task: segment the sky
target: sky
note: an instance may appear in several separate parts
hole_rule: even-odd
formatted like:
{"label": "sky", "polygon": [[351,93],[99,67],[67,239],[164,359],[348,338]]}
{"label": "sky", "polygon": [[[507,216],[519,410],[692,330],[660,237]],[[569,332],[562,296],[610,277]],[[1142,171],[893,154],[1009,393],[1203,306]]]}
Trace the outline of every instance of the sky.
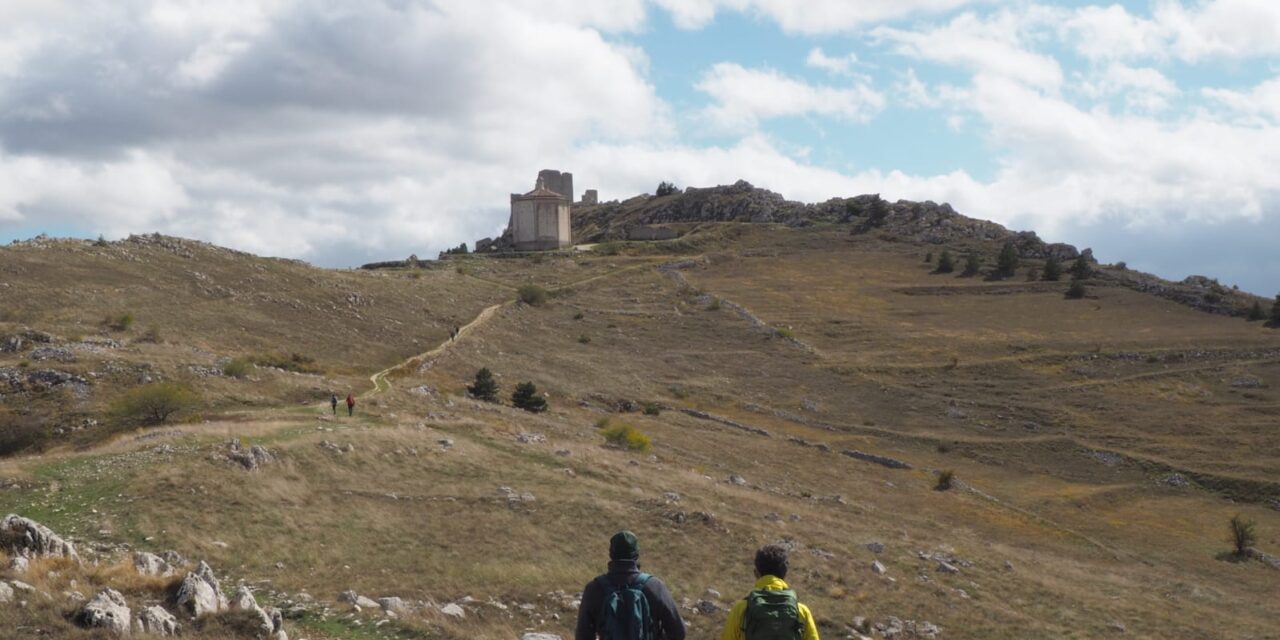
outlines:
{"label": "sky", "polygon": [[1280,5],[1275,0],[1160,0],[1123,2],[951,0],[198,0],[4,0],[0,5],[0,243],[40,234],[112,239],[155,231],[336,268],[436,251],[500,233],[508,218],[509,193],[529,191],[539,168],[572,171],[577,191],[594,187],[606,201],[652,192],[660,181],[706,187],[743,179],[801,202],[879,192],[884,198],[949,202],[961,213],[1095,250],[1096,257],[1175,279],[1199,273],[1265,296],[1280,291]]}

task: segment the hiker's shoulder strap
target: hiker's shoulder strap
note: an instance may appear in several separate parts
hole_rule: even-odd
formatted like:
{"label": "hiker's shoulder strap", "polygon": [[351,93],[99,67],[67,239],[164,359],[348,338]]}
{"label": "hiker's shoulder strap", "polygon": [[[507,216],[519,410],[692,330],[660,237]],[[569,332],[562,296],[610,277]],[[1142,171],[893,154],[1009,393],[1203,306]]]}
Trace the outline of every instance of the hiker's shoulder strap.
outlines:
{"label": "hiker's shoulder strap", "polygon": [[647,573],[640,573],[637,579],[633,584],[638,587],[643,587],[653,576]]}

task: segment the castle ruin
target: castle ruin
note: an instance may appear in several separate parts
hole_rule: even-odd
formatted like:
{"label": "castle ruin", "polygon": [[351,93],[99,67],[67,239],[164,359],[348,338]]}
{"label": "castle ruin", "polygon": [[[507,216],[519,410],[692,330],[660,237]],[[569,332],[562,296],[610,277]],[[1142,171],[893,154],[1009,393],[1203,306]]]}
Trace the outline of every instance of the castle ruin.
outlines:
{"label": "castle ruin", "polygon": [[508,229],[516,251],[531,251],[557,249],[572,246],[572,239],[570,221],[570,208],[573,195],[572,174],[551,170],[539,171],[535,189],[525,194],[511,194],[511,214]]}

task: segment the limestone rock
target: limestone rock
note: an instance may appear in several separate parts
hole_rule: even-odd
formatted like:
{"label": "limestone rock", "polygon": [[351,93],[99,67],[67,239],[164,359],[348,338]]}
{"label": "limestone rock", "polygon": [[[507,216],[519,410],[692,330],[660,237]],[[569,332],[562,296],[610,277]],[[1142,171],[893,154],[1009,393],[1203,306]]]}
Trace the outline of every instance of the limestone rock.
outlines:
{"label": "limestone rock", "polygon": [[174,575],[174,569],[163,559],[159,556],[148,552],[136,552],[133,557],[135,570],[142,576],[153,576],[162,577]]}
{"label": "limestone rock", "polygon": [[548,633],[529,632],[523,634],[519,640],[562,640],[561,636]]}
{"label": "limestone rock", "polygon": [[237,438],[228,443],[226,457],[230,460],[238,463],[247,470],[252,471],[259,469],[263,465],[273,462],[276,458],[270,451],[259,445],[253,445],[246,449],[242,447],[241,440]]}
{"label": "limestone rock", "polygon": [[17,575],[25,574],[29,567],[29,561],[26,557],[19,556],[11,558],[9,566],[11,572]]}
{"label": "limestone rock", "polygon": [[747,481],[742,476],[734,474],[729,477],[729,482],[734,485],[739,486],[743,486],[747,484]]}
{"label": "limestone rock", "polygon": [[874,573],[878,575],[884,575],[887,571],[886,567],[879,561],[877,560],[872,562],[871,568]]}
{"label": "limestone rock", "polygon": [[401,612],[407,609],[407,605],[401,598],[392,596],[390,597],[382,597],[377,600],[378,605],[385,611],[392,612]]}
{"label": "limestone rock", "polygon": [[28,557],[64,557],[78,561],[79,557],[73,545],[59,536],[47,527],[27,518],[11,514],[0,520],[0,539],[9,541],[9,550],[12,555]]}
{"label": "limestone rock", "polygon": [[137,630],[142,633],[166,637],[177,635],[178,624],[176,618],[162,607],[158,606],[151,606],[142,611],[136,621]]}
{"label": "limestone rock", "polygon": [[12,601],[14,597],[14,591],[12,587],[11,588],[7,582],[0,581],[0,603],[6,603]]}
{"label": "limestone rock", "polygon": [[939,560],[937,567],[937,571],[939,572],[951,574],[958,574],[960,571],[960,569],[953,565],[945,561]]}
{"label": "limestone rock", "polygon": [[865,548],[877,555],[884,552],[886,546],[882,543],[877,541],[873,541],[865,544]]}
{"label": "limestone rock", "polygon": [[108,588],[101,592],[81,609],[76,617],[77,623],[83,627],[93,629],[105,629],[109,632],[119,635],[127,635],[131,629],[131,612],[123,596],[119,592]]}
{"label": "limestone rock", "polygon": [[177,608],[195,618],[206,614],[219,612],[227,608],[228,604],[221,590],[220,585],[208,564],[202,561],[196,572],[189,572],[179,587],[176,599]]}
{"label": "limestone rock", "polygon": [[228,604],[229,610],[247,610],[251,611],[259,608],[255,598],[248,587],[241,585],[235,591]]}
{"label": "limestone rock", "polygon": [[450,603],[440,607],[440,612],[445,615],[460,620],[466,617],[465,611],[462,607],[455,603]]}

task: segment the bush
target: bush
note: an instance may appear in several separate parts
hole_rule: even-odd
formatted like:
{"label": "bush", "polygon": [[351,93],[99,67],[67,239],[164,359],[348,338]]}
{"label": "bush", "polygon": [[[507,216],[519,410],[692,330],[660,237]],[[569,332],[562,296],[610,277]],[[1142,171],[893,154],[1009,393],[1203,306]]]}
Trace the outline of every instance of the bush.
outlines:
{"label": "bush", "polygon": [[518,288],[518,299],[524,303],[533,306],[541,306],[547,301],[548,295],[547,291],[541,286],[533,284],[525,284]]}
{"label": "bush", "polygon": [[581,334],[577,340],[580,344],[588,344],[591,342],[591,338],[585,334]]}
{"label": "bush", "polygon": [[673,195],[679,192],[679,190],[673,182],[662,181],[658,186],[656,192],[656,196],[661,197]]}
{"label": "bush", "polygon": [[1045,281],[1057,281],[1061,278],[1062,270],[1061,265],[1055,257],[1051,256],[1045,262],[1041,276],[1041,279]]}
{"label": "bush", "polygon": [[110,245],[103,235],[100,234],[97,239],[94,243],[94,246],[101,247],[106,247]]}
{"label": "bush", "polygon": [[864,233],[869,231],[874,228],[882,227],[887,219],[891,212],[891,208],[888,202],[882,199],[879,194],[874,194],[870,203],[867,209],[867,217],[859,227],[855,229],[855,233]]}
{"label": "bush", "polygon": [[1240,557],[1244,557],[1248,554],[1248,550],[1256,543],[1255,523],[1251,521],[1245,520],[1237,513],[1230,521],[1229,526],[1231,534],[1231,540],[1236,555]]}
{"label": "bush", "polygon": [[1086,288],[1081,280],[1074,278],[1064,296],[1068,299],[1080,299],[1084,298],[1087,292]]}
{"label": "bush", "polygon": [[722,306],[721,300],[718,298],[713,298],[706,308],[707,311],[719,311]]}
{"label": "bush", "polygon": [[622,242],[618,241],[610,241],[597,244],[592,251],[604,255],[613,256],[618,255],[622,252],[623,246]]}
{"label": "bush", "polygon": [[1247,320],[1251,322],[1264,320],[1267,317],[1259,301],[1255,301],[1253,305],[1250,309],[1247,315]]}
{"label": "bush", "polygon": [[134,325],[135,319],[132,313],[126,312],[118,315],[110,316],[104,319],[103,323],[112,330],[117,331],[126,331]]}
{"label": "bush", "polygon": [[1280,294],[1278,294],[1274,303],[1271,309],[1269,326],[1280,328]]}
{"label": "bush", "polygon": [[321,370],[315,366],[314,358],[295,352],[287,354],[274,352],[256,355],[253,359],[253,363],[262,367],[270,367],[292,372],[305,373],[317,373]]}
{"label": "bush", "polygon": [[584,312],[579,311],[574,314],[573,319],[574,320],[583,320],[585,316]]}
{"label": "bush", "polygon": [[511,399],[514,407],[535,413],[546,411],[547,407],[547,403],[545,399],[538,394],[536,387],[532,382],[525,382],[517,384]]}
{"label": "bush", "polygon": [[199,400],[195,392],[185,385],[171,382],[160,382],[132,388],[116,401],[113,406],[113,413],[122,419],[136,421],[146,425],[164,424],[173,415],[196,406]]}
{"label": "bush", "polygon": [[940,491],[947,491],[954,487],[954,470],[944,470],[939,472],[934,489]]}
{"label": "bush", "polygon": [[966,256],[965,265],[961,275],[966,277],[970,277],[978,274],[980,270],[980,261],[977,253],[971,251]]}
{"label": "bush", "polygon": [[933,262],[933,255],[932,251],[930,251],[926,253],[924,260],[925,263],[932,264]]}
{"label": "bush", "polygon": [[487,368],[482,368],[476,373],[474,383],[467,388],[468,393],[476,399],[488,402],[497,402],[498,395],[498,386],[491,371]]}
{"label": "bush", "polygon": [[609,445],[641,453],[650,451],[652,442],[650,438],[629,424],[621,423],[612,424],[607,418],[597,423],[597,427]]}
{"label": "bush", "polygon": [[442,252],[445,255],[466,255],[469,253],[467,245],[464,241],[458,247],[446,249],[446,250]]}
{"label": "bush", "polygon": [[138,341],[142,342],[158,344],[162,343],[163,339],[158,327],[152,324],[138,339]]}
{"label": "bush", "polygon": [[997,274],[1003,277],[1009,277],[1015,274],[1019,262],[1018,255],[1016,248],[1012,242],[1006,242],[1001,249],[997,259]]}
{"label": "bush", "polygon": [[775,330],[777,336],[784,339],[794,339],[795,335],[794,331],[789,327],[776,327]]}
{"label": "bush", "polygon": [[952,273],[954,270],[954,263],[949,251],[944,250],[941,254],[934,272],[939,274]]}
{"label": "bush", "polygon": [[1092,267],[1084,254],[1080,254],[1071,267],[1070,271],[1074,279],[1086,279],[1092,275]]}
{"label": "bush", "polygon": [[1123,261],[1115,263],[1114,267],[1118,270],[1122,271],[1127,270],[1127,263]]}
{"label": "bush", "polygon": [[643,409],[643,415],[656,416],[660,415],[661,407],[656,403],[650,402],[644,404]]}
{"label": "bush", "polygon": [[252,365],[250,361],[244,358],[235,358],[224,364],[222,368],[223,375],[239,379],[245,378],[248,374]]}

